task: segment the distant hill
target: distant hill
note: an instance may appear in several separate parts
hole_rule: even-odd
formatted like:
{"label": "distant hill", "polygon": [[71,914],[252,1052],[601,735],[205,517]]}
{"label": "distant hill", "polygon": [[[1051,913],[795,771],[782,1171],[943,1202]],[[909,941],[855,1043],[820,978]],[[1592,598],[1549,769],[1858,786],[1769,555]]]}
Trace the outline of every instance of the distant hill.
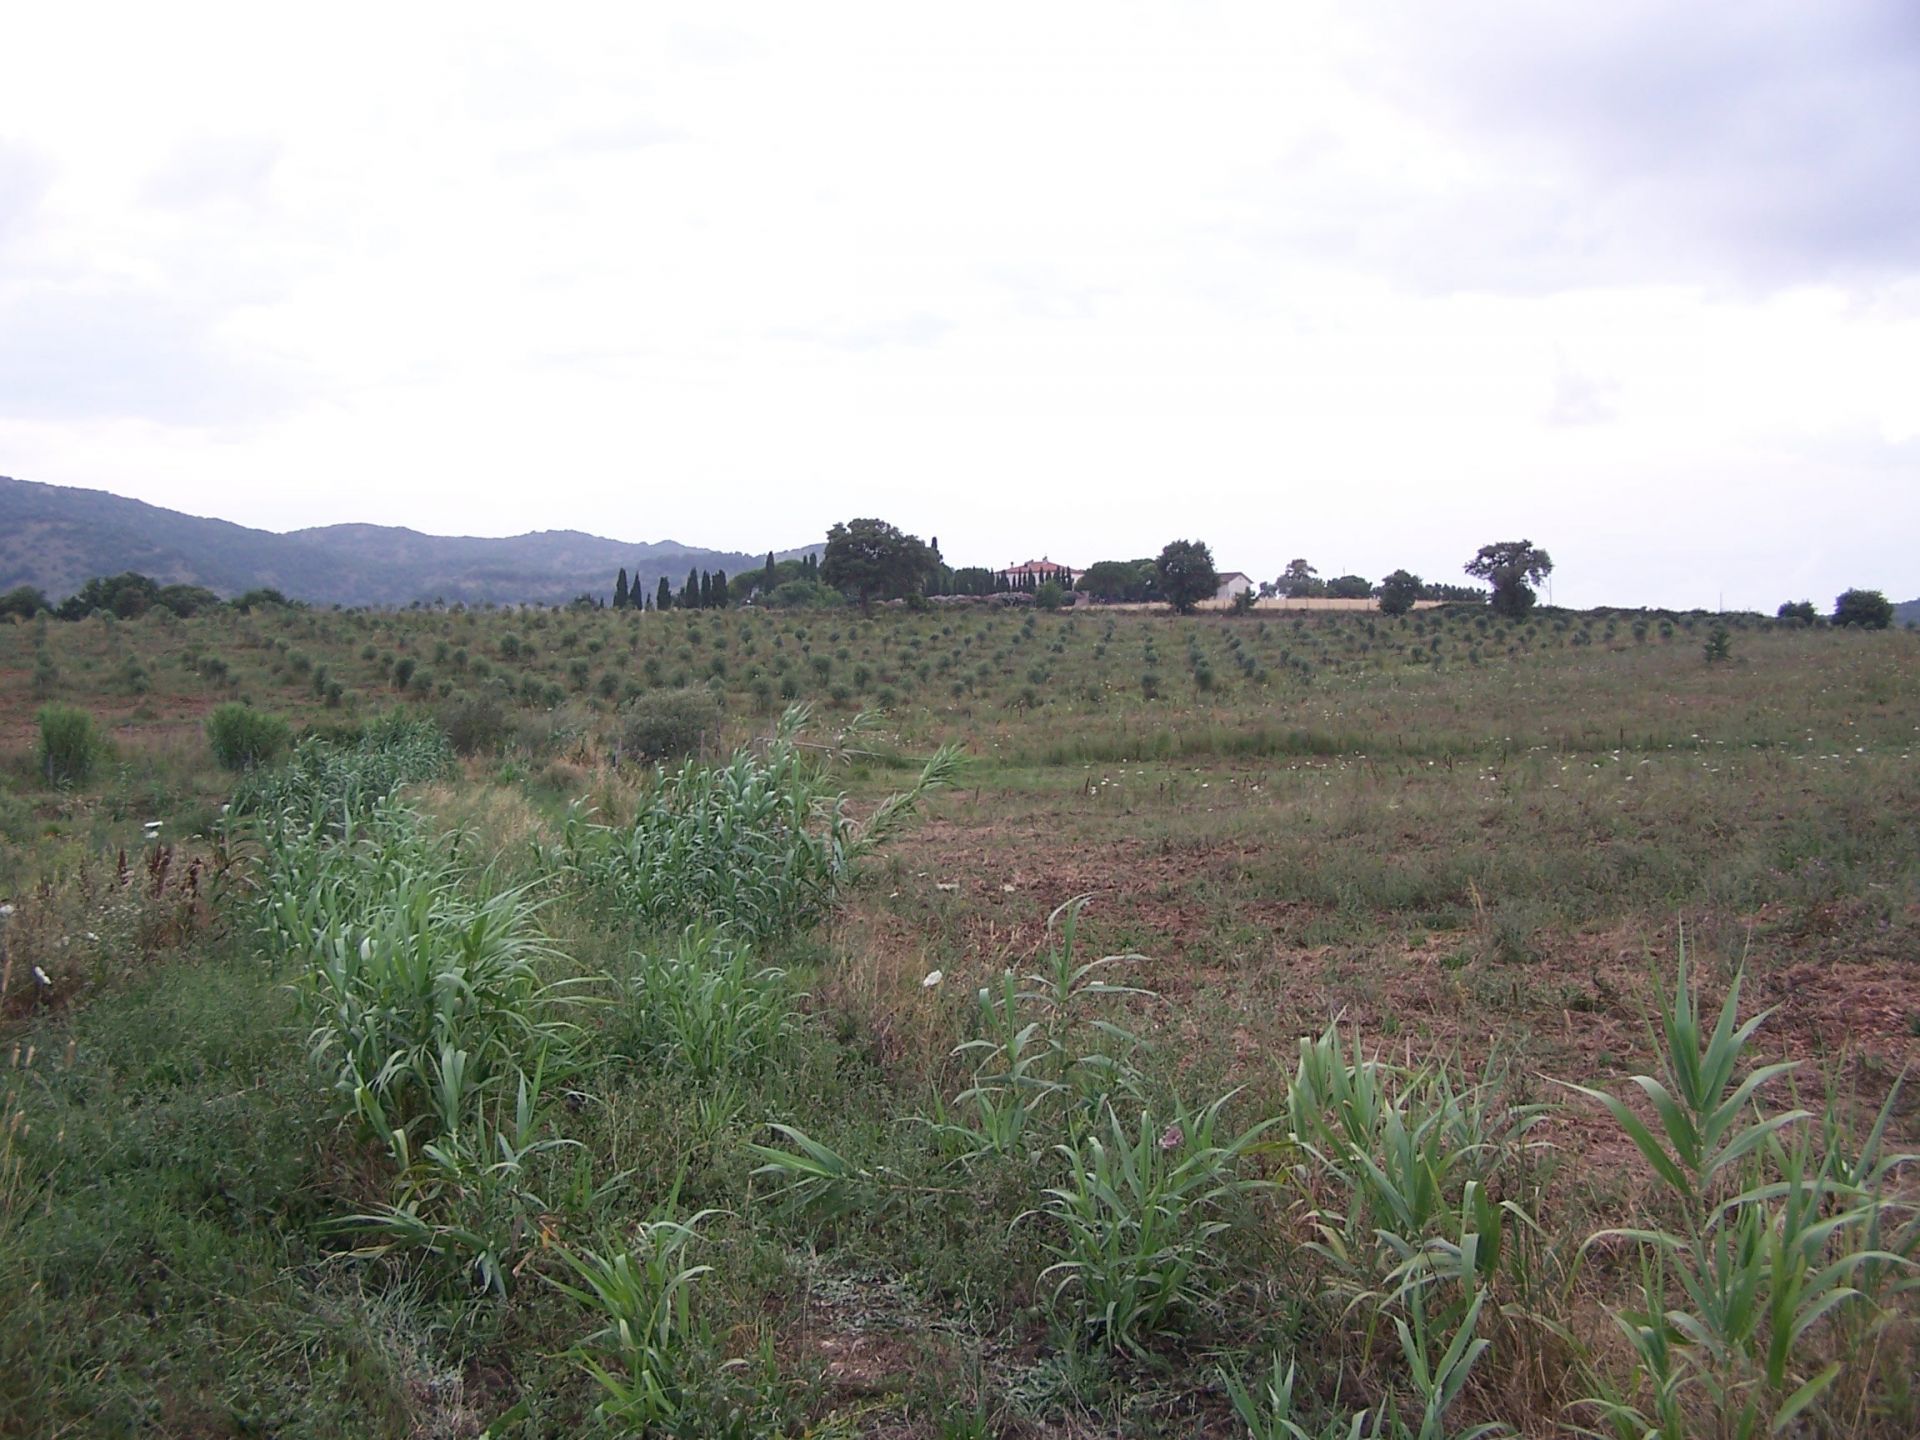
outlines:
{"label": "distant hill", "polygon": [[[266,585],[309,603],[352,605],[401,605],[416,601],[562,604],[586,590],[607,598],[621,566],[650,593],[664,575],[677,591],[690,570],[726,570],[731,576],[764,565],[765,556],[708,549],[673,542],[625,542],[574,531],[545,531],[504,538],[434,536],[399,527],[347,523],[281,534],[190,515],[102,492],[0,478],[0,591],[29,583],[58,601],[95,576],[136,570],[164,583],[199,584],[227,596]],[[780,552],[781,558],[819,551],[818,544]]]}
{"label": "distant hill", "polygon": [[1894,625],[1920,624],[1920,597],[1916,599],[1896,604],[1894,614]]}

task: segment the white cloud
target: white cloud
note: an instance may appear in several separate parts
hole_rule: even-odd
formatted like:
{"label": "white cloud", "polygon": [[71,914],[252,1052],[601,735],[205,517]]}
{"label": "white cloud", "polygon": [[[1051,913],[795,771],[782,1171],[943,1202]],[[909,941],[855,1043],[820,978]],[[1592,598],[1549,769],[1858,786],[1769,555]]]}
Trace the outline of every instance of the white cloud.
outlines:
{"label": "white cloud", "polygon": [[0,471],[278,527],[361,519],[485,533],[560,526],[759,550],[802,542],[848,514],[885,514],[965,560],[1146,554],[1177,534],[1211,539],[1221,564],[1263,576],[1305,553],[1325,571],[1453,573],[1484,540],[1525,532],[1554,551],[1561,601],[1777,603],[1785,570],[1815,594],[1856,582],[1920,594],[1904,534],[1920,521],[1910,442],[1920,430],[1920,265],[1912,205],[1914,26],[1893,5],[1621,7],[1528,20],[1501,6],[1433,12],[1331,4],[1133,8],[1094,5],[756,8],[606,8],[563,15],[493,7],[345,7],[297,20],[267,7],[38,7],[10,20],[0,95]]}

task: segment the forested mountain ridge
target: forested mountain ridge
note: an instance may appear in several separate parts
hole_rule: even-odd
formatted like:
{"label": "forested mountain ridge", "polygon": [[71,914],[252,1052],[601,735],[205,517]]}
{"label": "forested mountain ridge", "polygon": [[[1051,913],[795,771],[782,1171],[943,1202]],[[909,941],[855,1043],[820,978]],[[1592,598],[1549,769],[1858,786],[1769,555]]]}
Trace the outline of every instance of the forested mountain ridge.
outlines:
{"label": "forested mountain ridge", "polygon": [[400,527],[347,523],[280,534],[201,517],[98,491],[48,485],[0,476],[0,592],[28,584],[59,600],[95,576],[138,570],[163,584],[199,584],[226,596],[266,586],[308,603],[399,606],[417,600],[475,603],[562,603],[587,590],[606,597],[622,566],[651,589],[663,575],[677,588],[691,569],[739,572],[764,565],[766,556],[704,548],[672,541],[626,542],[575,531],[542,531],[504,538],[436,536]]}

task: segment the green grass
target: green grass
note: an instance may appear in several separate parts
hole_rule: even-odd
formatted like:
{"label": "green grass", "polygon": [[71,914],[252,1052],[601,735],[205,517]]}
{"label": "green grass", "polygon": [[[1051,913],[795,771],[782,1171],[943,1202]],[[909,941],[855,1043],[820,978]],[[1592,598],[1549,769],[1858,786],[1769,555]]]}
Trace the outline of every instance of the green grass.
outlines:
{"label": "green grass", "polygon": [[[1467,1435],[1487,1423],[1539,1434],[1620,1420],[1717,1436],[1800,1405],[1819,1433],[1903,1436],[1914,1428],[1912,1101],[1894,1080],[1920,1052],[1920,861],[1911,844],[1920,645],[1729,617],[1731,659],[1706,662],[1707,618],[1554,613],[1517,627],[1452,609],[1405,619],[913,614],[286,613],[46,626],[42,654],[0,661],[0,891],[13,901],[0,999],[0,1434],[499,1434],[876,1435],[1349,1435]],[[711,688],[740,756],[666,777],[623,757],[623,707],[684,675]],[[288,764],[225,777],[202,729],[214,706],[246,699],[308,733]],[[46,702],[78,706],[114,749],[84,783],[48,784],[31,717]],[[1746,1076],[1776,1060],[1715,1142],[1767,1127],[1725,1166],[1680,1154]],[[1739,1017],[1777,1011],[1737,1043],[1712,1031],[1740,973]],[[1692,1109],[1659,1125],[1632,1075],[1652,1077]],[[1631,1099],[1642,1134],[1552,1079]],[[463,763],[429,722],[439,705],[474,738]],[[883,735],[848,722],[883,689],[896,700]],[[776,704],[812,700],[812,729],[779,737]],[[917,789],[914,776],[948,742],[968,763]]]}

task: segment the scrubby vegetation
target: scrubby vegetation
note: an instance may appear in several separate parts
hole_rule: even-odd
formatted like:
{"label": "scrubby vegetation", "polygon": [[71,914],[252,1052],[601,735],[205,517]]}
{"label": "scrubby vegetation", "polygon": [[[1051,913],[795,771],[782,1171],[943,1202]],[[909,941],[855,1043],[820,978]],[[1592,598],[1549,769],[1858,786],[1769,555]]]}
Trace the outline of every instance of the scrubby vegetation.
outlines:
{"label": "scrubby vegetation", "polygon": [[[1111,613],[307,612],[263,604],[246,612],[27,623],[0,676],[14,759],[0,783],[0,1015],[0,1433],[1039,1436],[1910,1435],[1917,1427],[1915,1110],[1901,1072],[1920,1052],[1920,871],[1910,843],[1920,655],[1912,635],[1748,617],[1459,609],[1380,615],[1162,617]],[[300,732],[288,751],[221,742],[276,714]],[[672,743],[638,743],[640,717],[666,717]]]}

